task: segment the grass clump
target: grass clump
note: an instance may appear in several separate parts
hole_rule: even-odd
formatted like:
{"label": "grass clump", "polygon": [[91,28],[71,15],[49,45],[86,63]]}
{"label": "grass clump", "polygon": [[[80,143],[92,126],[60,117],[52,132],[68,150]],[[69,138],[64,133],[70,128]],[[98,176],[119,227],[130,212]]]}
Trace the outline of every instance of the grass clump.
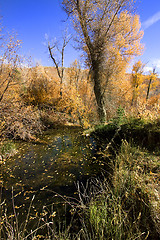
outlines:
{"label": "grass clump", "polygon": [[13,141],[11,140],[3,140],[2,142],[1,140],[0,147],[0,154],[1,158],[5,158],[5,159],[15,154],[16,152],[16,147]]}
{"label": "grass clump", "polygon": [[118,240],[123,239],[127,240],[132,239],[159,239],[160,229],[160,201],[158,190],[158,174],[160,167],[160,157],[155,154],[150,154],[145,151],[143,151],[139,148],[134,147],[126,141],[123,141],[120,152],[117,156],[113,164],[113,173],[110,184],[107,180],[103,182],[96,180],[95,184],[99,189],[94,197],[90,201],[87,214],[89,215],[88,220],[89,229],[91,229],[91,235],[89,239],[98,239],[96,240],[111,239]]}
{"label": "grass clump", "polygon": [[[112,159],[112,166],[113,170],[110,179],[104,177],[104,179],[92,179],[90,183],[87,183],[86,188],[83,186],[84,193],[80,193],[80,187],[77,188],[79,195],[79,199],[78,204],[72,202],[68,202],[72,207],[77,218],[64,227],[57,228],[55,224],[55,213],[53,208],[51,213],[48,207],[42,208],[42,213],[38,215],[31,213],[33,201],[32,199],[25,222],[22,224],[18,221],[19,216],[16,212],[14,203],[14,199],[12,196],[13,208],[13,215],[10,219],[7,215],[3,201],[0,204],[1,220],[0,229],[1,239],[17,239],[21,240],[28,239],[37,239],[80,240],[108,240],[112,239],[117,240],[147,240],[158,240],[160,233],[160,205],[159,182],[160,156],[156,153],[151,153],[143,149],[136,147],[124,140],[122,142],[121,148],[115,159]],[[27,230],[28,225],[33,227],[33,218],[36,219],[36,226],[32,229]],[[51,218],[48,216],[54,216]]]}
{"label": "grass clump", "polygon": [[59,225],[57,225],[57,221],[55,219],[57,214],[51,206],[50,210],[48,206],[43,206],[41,212],[35,211],[34,203],[35,195],[32,198],[24,219],[22,221],[22,214],[17,209],[13,192],[12,188],[12,212],[8,212],[6,201],[1,199],[1,194],[0,197],[0,239],[3,240],[38,240],[42,239],[49,240],[49,239],[56,240],[68,240],[73,239],[69,231],[71,226],[66,226],[66,222],[59,222]]}
{"label": "grass clump", "polygon": [[[106,142],[106,137],[110,134],[107,145],[102,149],[103,153],[103,160],[112,167],[109,177],[106,173],[104,179],[92,179],[90,184],[86,185],[88,188],[83,187],[84,193],[80,193],[80,188],[78,188],[79,198],[78,204],[66,202],[72,207],[73,206],[74,213],[78,219],[70,223],[65,229],[61,227],[58,231],[55,225],[54,219],[50,219],[45,215],[37,220],[38,224],[35,229],[30,230],[27,233],[26,229],[32,219],[27,215],[27,221],[22,225],[18,225],[16,210],[13,214],[13,217],[10,221],[5,211],[1,216],[1,221],[0,230],[1,234],[5,231],[7,239],[55,239],[68,240],[72,239],[79,240],[132,240],[158,240],[160,235],[160,187],[159,183],[160,175],[160,159],[159,150],[156,151],[156,148],[148,150],[135,146],[131,141],[123,140],[122,136],[129,136],[128,139],[133,139],[137,143],[138,139],[142,137],[146,147],[150,141],[156,146],[158,146],[157,136],[159,136],[159,121],[152,124],[147,123],[140,119],[134,119],[128,123],[120,125],[119,119],[117,124],[112,123],[98,128],[96,134],[100,133],[100,137],[103,135]],[[110,160],[108,154],[110,150],[107,146],[113,147],[115,151]],[[120,139],[120,143],[118,149],[114,148],[114,144]],[[0,212],[5,205],[0,202]],[[41,230],[45,232],[44,238],[42,237]],[[142,136],[137,134],[143,132]],[[121,134],[123,130],[126,134]],[[115,131],[116,128],[120,131]]]}

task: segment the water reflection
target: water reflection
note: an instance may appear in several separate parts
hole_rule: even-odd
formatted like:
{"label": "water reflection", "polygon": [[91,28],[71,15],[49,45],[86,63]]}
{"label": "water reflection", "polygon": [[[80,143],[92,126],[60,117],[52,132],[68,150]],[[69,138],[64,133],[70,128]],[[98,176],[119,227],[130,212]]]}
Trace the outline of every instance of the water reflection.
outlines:
{"label": "water reflection", "polygon": [[15,142],[18,149],[18,153],[14,157],[7,160],[5,165],[2,166],[3,196],[5,198],[11,199],[11,189],[13,186],[15,199],[17,207],[22,206],[29,202],[34,194],[36,195],[37,203],[39,207],[49,203],[53,201],[53,194],[49,191],[53,191],[63,195],[68,195],[73,196],[76,190],[75,183],[78,180],[82,181],[91,176],[95,176],[101,168],[101,163],[96,161],[95,160],[94,154],[96,150],[96,144],[94,139],[88,138],[86,139],[81,133],[79,129],[64,128],[64,129],[50,130],[41,137],[42,143],[38,144],[19,142]]}

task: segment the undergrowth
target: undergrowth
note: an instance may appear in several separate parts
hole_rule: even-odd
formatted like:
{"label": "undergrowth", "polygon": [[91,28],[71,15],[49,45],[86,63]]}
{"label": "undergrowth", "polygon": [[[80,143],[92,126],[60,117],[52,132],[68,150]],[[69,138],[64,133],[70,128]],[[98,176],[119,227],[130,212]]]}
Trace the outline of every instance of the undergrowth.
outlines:
{"label": "undergrowth", "polygon": [[[74,240],[111,240],[109,239],[118,240],[158,240],[160,236],[160,187],[159,183],[160,175],[160,157],[158,148],[153,151],[145,149],[125,139],[121,139],[121,145],[115,153],[114,157],[108,158],[109,154],[109,147],[103,148],[103,160],[106,161],[105,164],[109,164],[112,170],[109,174],[104,171],[104,179],[92,179],[88,181],[85,187],[81,184],[81,187],[77,184],[77,191],[79,195],[79,200],[73,201],[72,199],[66,200],[66,204],[70,204],[71,222],[63,227],[57,228],[54,216],[54,211],[46,214],[47,208],[42,209],[42,215],[31,215],[30,207],[24,223],[22,224],[19,223],[19,215],[16,211],[14,205],[14,198],[12,198],[13,208],[13,217],[7,216],[7,207],[4,202],[0,202],[0,233],[1,239],[8,239],[6,240],[17,239],[21,240],[28,239],[43,239]],[[141,119],[134,119],[125,125],[121,117],[121,121],[117,120],[117,123],[113,122],[108,125],[98,128],[98,131],[106,136],[106,132],[109,128],[111,130],[118,129],[123,129],[124,125],[128,127],[126,132],[135,129],[139,131],[148,127],[148,132],[159,134],[159,121],[151,124],[145,122]],[[27,231],[27,225],[32,226],[32,219],[37,219],[37,225]],[[110,146],[117,136],[115,134],[107,146]],[[76,221],[73,219],[76,215]],[[121,134],[119,131],[117,135]]]}
{"label": "undergrowth", "polygon": [[[104,177],[104,179],[92,179],[88,187],[84,188],[82,193],[82,188],[78,187],[79,197],[78,203],[72,202],[68,202],[72,208],[70,212],[76,213],[79,223],[78,231],[74,232],[75,227],[75,223],[71,221],[69,225],[58,231],[54,221],[54,215],[52,219],[50,219],[44,213],[43,217],[37,217],[37,227],[28,232],[27,233],[26,228],[33,217],[30,217],[30,210],[32,203],[31,203],[25,223],[20,225],[17,218],[19,217],[14,208],[13,216],[11,219],[7,216],[7,212],[4,208],[4,204],[0,203],[1,217],[1,226],[0,224],[1,239],[17,239],[21,240],[28,239],[62,239],[103,240],[107,239],[122,240],[126,240],[137,239],[142,240],[146,239],[153,240],[159,239],[160,231],[160,205],[159,182],[160,156],[155,153],[150,153],[138,147],[136,147],[124,140],[122,143],[120,152],[112,163],[113,173],[110,177],[110,181]],[[45,237],[38,232],[42,229],[46,231]],[[5,238],[1,237],[5,230]],[[43,209],[42,212],[46,212],[47,209]],[[12,198],[13,204],[14,207],[14,202]]]}
{"label": "undergrowth", "polygon": [[142,151],[138,148],[133,147],[125,141],[122,144],[120,152],[113,164],[113,170],[112,183],[110,186],[106,180],[102,184],[98,184],[101,186],[100,193],[91,202],[89,206],[90,223],[94,233],[94,239],[158,239],[158,232],[160,233],[158,222],[160,216],[158,216],[160,208],[159,196],[157,195],[158,189],[158,172],[160,168],[160,158],[157,156],[148,154]]}

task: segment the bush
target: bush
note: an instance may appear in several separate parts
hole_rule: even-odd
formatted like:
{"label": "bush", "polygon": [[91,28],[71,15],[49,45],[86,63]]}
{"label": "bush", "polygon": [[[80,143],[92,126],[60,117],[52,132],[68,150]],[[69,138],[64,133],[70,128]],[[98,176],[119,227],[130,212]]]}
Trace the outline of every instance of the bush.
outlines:
{"label": "bush", "polygon": [[24,104],[17,102],[12,103],[10,102],[4,102],[0,104],[0,112],[1,132],[1,136],[6,137],[10,137],[16,139],[31,140],[36,134],[40,134],[42,129],[42,124],[40,120],[40,116],[39,111],[31,106],[25,106]]}

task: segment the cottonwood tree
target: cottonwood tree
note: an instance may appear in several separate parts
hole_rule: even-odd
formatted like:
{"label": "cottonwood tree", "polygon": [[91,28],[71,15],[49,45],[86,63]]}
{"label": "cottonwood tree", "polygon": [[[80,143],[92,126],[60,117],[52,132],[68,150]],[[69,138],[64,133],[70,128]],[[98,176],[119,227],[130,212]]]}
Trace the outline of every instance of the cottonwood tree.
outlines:
{"label": "cottonwood tree", "polygon": [[133,66],[132,70],[131,83],[133,91],[132,99],[131,101],[131,105],[132,105],[137,102],[137,98],[139,93],[139,88],[142,83],[143,83],[144,79],[143,70],[144,72],[144,66],[145,66],[140,60],[136,62],[135,63]]}
{"label": "cottonwood tree", "polygon": [[75,85],[77,90],[78,90],[79,81],[81,80],[82,81],[83,76],[81,66],[79,61],[77,60],[75,60],[70,66],[68,70],[68,73],[70,82],[70,86]]}
{"label": "cottonwood tree", "polygon": [[[61,44],[55,39],[52,44],[49,42],[48,41],[48,46],[49,54],[51,58],[52,59],[57,71],[58,76],[60,79],[60,96],[62,97],[63,80],[64,78],[64,52],[66,47],[70,40],[70,38],[67,34],[67,32],[65,29],[65,33],[63,37],[62,38],[62,44]],[[55,55],[58,53],[59,56]]]}
{"label": "cottonwood tree", "polygon": [[119,61],[124,63],[128,63],[132,56],[140,54],[142,48],[140,42],[143,34],[140,30],[139,16],[131,14],[132,5],[133,1],[123,0],[63,0],[62,3],[65,11],[72,20],[73,26],[77,33],[77,39],[79,48],[83,51],[86,61],[91,70],[95,96],[97,104],[98,113],[100,121],[103,122],[106,120],[105,95],[105,89],[110,77],[112,76],[115,66],[118,66]]}
{"label": "cottonwood tree", "polygon": [[149,95],[151,87],[153,87],[157,86],[158,82],[156,82],[156,81],[158,77],[158,73],[157,75],[156,70],[155,66],[151,72],[150,70],[148,77],[149,81],[147,89],[146,100],[146,102],[149,98]]}
{"label": "cottonwood tree", "polygon": [[73,99],[74,103],[74,107],[71,108],[77,113],[77,115],[80,123],[83,128],[84,125],[87,126],[90,120],[93,119],[93,108],[95,104],[93,91],[93,87],[88,75],[88,70],[84,69],[81,68],[81,63],[77,60],[75,60],[70,66],[67,70],[67,75],[69,82],[69,88],[70,92],[69,95],[71,99],[71,102]]}

